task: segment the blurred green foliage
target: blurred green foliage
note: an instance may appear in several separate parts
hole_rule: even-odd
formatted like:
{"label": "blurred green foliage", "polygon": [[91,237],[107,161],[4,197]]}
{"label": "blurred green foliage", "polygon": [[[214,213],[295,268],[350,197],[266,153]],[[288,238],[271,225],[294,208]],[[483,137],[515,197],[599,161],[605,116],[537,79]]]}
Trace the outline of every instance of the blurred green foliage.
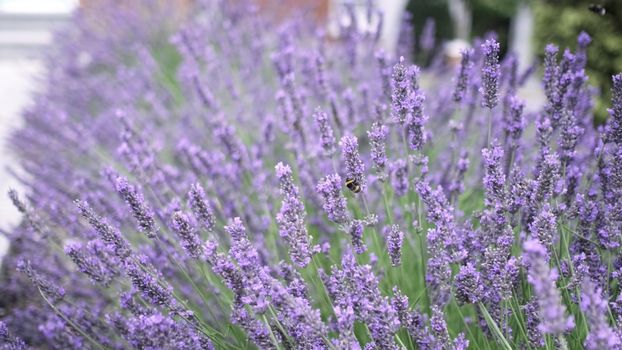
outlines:
{"label": "blurred green foliage", "polygon": [[[473,18],[471,32],[471,37],[482,37],[488,32],[493,31],[497,33],[499,41],[502,45],[502,52],[505,52],[508,41],[508,31],[511,19],[520,0],[467,0],[468,5],[471,9]],[[450,40],[454,38],[454,30],[452,21],[448,11],[448,4],[447,0],[411,0],[408,5],[407,9],[412,15],[412,19],[415,26],[415,33],[419,35],[425,21],[429,17],[434,18],[437,24],[436,29],[436,40],[441,41]]]}
{"label": "blurred green foliage", "polygon": [[[490,31],[495,31],[502,46],[502,52],[506,52],[510,23],[518,5],[523,1],[531,4],[535,17],[534,52],[542,58],[546,43],[556,43],[562,51],[567,47],[574,50],[577,44],[577,37],[582,30],[586,32],[594,39],[588,49],[587,73],[591,84],[601,91],[595,102],[595,123],[602,124],[608,116],[606,108],[610,105],[611,76],[622,71],[622,0],[466,0],[472,11],[472,24],[471,37],[480,37]],[[409,2],[408,10],[412,15],[417,40],[426,18],[430,17],[436,20],[436,38],[438,42],[453,39],[454,29],[448,10],[447,0],[414,0]],[[602,16],[589,10],[591,4],[602,5],[606,10],[606,14]]]}
{"label": "blurred green foliage", "polygon": [[[595,121],[601,124],[607,117],[606,109],[610,104],[610,98],[611,76],[622,71],[622,1],[614,0],[609,1],[585,0],[551,0],[549,1],[533,1],[533,6],[535,17],[535,51],[542,54],[546,43],[556,43],[562,51],[566,46],[572,49],[576,48],[576,38],[581,31],[587,32],[593,39],[588,49],[588,58],[587,71],[591,84],[599,88],[602,95],[596,102]],[[589,10],[589,4],[602,4],[606,10],[606,14],[601,16]]]}

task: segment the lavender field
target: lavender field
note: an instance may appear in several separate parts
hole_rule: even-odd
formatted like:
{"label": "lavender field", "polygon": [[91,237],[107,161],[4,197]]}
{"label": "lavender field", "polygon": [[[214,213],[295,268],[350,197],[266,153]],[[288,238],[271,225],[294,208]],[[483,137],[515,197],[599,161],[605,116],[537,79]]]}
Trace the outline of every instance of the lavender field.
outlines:
{"label": "lavender field", "polygon": [[[571,48],[547,44],[542,63],[519,65],[515,54],[504,52],[494,31],[473,40],[453,67],[440,54],[433,35],[417,37],[429,62],[418,67],[409,46],[416,38],[402,35],[394,53],[379,44],[383,25],[381,12],[368,1],[365,30],[351,5],[341,9],[347,17],[335,35],[303,13],[276,20],[249,1],[201,1],[184,20],[172,19],[169,7],[145,0],[120,5],[103,0],[95,12],[78,11],[49,54],[41,90],[23,113],[24,122],[9,138],[21,189],[7,194],[23,217],[20,225],[6,234],[11,244],[0,274],[0,349],[445,349],[622,349],[622,73],[610,78],[609,116],[604,124],[594,122],[595,100],[602,92],[592,86],[586,72],[591,36],[582,31]],[[541,82],[543,97],[523,100],[517,91],[533,78]]]}

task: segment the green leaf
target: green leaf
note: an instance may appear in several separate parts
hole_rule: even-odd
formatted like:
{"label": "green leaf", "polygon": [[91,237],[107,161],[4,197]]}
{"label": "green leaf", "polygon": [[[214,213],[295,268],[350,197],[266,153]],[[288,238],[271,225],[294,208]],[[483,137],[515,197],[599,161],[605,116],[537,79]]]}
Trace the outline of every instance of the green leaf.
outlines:
{"label": "green leaf", "polygon": [[511,346],[507,340],[501,332],[498,326],[489,313],[486,308],[482,303],[479,303],[480,310],[482,313],[489,327],[492,330],[493,336],[494,334],[498,341],[505,350],[512,350]]}

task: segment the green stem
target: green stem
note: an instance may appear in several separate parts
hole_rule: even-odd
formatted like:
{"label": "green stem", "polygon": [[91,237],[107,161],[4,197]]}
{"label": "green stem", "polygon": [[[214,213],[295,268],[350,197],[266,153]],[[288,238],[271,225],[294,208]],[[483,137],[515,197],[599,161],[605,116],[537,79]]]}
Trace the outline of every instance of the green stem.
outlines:
{"label": "green stem", "polygon": [[270,338],[277,350],[282,348],[280,344],[277,340],[272,330],[272,327],[271,327],[265,314],[263,314],[262,317],[264,322],[270,333]]}
{"label": "green stem", "polygon": [[47,304],[52,308],[55,313],[59,316],[86,339],[98,348],[104,350],[107,348],[102,345],[90,336],[72,321],[67,317],[50,302],[46,297],[39,287],[37,287],[40,294]]}

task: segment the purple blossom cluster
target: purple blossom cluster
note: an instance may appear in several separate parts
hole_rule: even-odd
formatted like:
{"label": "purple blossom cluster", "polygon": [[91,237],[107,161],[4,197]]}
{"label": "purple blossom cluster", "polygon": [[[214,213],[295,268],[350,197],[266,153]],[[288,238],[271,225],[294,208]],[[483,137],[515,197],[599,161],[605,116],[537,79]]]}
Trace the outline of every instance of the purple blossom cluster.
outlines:
{"label": "purple blossom cluster", "polygon": [[[536,69],[520,70],[515,53],[503,53],[494,36],[474,39],[473,47],[463,51],[460,66],[452,67],[436,53],[435,22],[428,19],[418,41],[430,66],[416,66],[405,46],[391,53],[381,49],[382,13],[367,0],[365,26],[350,2],[338,10],[346,18],[335,33],[324,31],[301,14],[277,21],[251,1],[197,1],[188,19],[172,19],[167,3],[142,0],[115,7],[112,1],[101,1],[96,26],[87,13],[78,13],[51,53],[43,89],[24,114],[24,125],[13,133],[9,145],[18,160],[14,173],[27,190],[8,194],[24,219],[7,234],[12,248],[3,261],[0,288],[0,349],[404,349],[555,348],[620,349],[622,345],[622,257],[622,74],[613,76],[610,117],[604,126],[593,124],[593,89],[585,72],[590,35],[580,33],[575,51],[549,44],[544,53],[542,84],[545,100],[541,107],[519,96]],[[411,24],[405,19],[400,43],[415,43]]]}

